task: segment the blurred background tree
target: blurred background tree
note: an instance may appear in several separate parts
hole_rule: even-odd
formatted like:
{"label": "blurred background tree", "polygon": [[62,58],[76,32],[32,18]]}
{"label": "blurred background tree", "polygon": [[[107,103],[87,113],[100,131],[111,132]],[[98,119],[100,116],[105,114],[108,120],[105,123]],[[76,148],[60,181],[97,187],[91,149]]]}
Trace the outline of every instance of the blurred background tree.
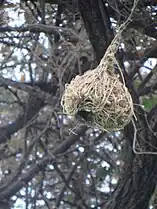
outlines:
{"label": "blurred background tree", "polygon": [[107,133],[82,124],[72,117],[63,115],[60,100],[64,89],[65,83],[69,83],[73,77],[97,66],[99,62],[116,33],[118,27],[128,18],[134,1],[124,0],[60,0],[18,1],[2,0],[0,4],[0,209],[14,208],[27,209],[50,209],[54,208],[67,209],[83,209],[88,208],[103,209],[157,209],[157,192],[156,188],[157,176],[157,81],[157,0],[140,0],[132,16],[132,20],[123,33],[120,42],[119,49],[116,56],[122,68],[126,84],[133,98],[135,112],[137,119],[136,124],[136,151],[141,154],[133,153],[133,143],[135,130],[131,122],[123,131]]}

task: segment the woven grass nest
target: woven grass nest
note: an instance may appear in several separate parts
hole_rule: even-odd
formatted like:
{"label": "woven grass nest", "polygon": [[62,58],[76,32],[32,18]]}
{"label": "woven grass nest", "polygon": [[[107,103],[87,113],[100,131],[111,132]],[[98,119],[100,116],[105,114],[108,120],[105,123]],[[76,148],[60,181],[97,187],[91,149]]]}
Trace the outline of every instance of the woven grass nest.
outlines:
{"label": "woven grass nest", "polygon": [[63,112],[70,115],[75,115],[79,113],[83,113],[82,116],[85,115],[84,119],[90,124],[104,131],[111,131],[123,129],[125,125],[129,123],[132,118],[133,114],[133,104],[131,96],[128,90],[125,85],[125,83],[120,81],[118,75],[114,73],[114,67],[117,62],[111,50],[108,50],[101,61],[97,68],[93,70],[88,71],[82,75],[77,75],[70,83],[65,85],[65,90],[62,97],[61,103],[63,107]]}

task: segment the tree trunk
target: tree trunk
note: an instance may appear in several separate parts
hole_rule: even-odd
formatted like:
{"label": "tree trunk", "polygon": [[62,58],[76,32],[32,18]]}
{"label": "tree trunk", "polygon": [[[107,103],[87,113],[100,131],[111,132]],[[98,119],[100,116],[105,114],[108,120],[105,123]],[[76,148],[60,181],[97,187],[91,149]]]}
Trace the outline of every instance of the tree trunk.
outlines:
{"label": "tree trunk", "polygon": [[107,13],[107,10],[103,4],[102,1],[98,0],[99,1],[91,0],[79,0],[78,3],[79,9],[86,28],[91,43],[95,52],[97,61],[99,62],[104,54],[113,37],[113,32],[111,28],[111,25],[109,17]]}
{"label": "tree trunk", "polygon": [[[148,209],[148,204],[156,186],[157,176],[157,156],[150,154],[141,155],[135,154],[131,150],[132,154],[129,158],[126,158],[124,167],[122,173],[121,177],[114,192],[104,206],[104,209]],[[92,45],[96,54],[97,61],[99,62],[111,40],[113,32],[111,31],[109,18],[106,10],[104,5],[103,10],[104,14],[102,16],[102,7],[99,6],[101,1],[89,0],[79,0],[79,6],[80,12],[82,17]],[[147,118],[145,118],[145,112],[139,107],[136,114],[138,118],[136,126],[138,126],[139,130],[137,134],[137,140],[140,144],[140,147],[144,150],[154,152],[156,151],[154,147],[157,147],[157,139],[155,131],[157,130],[157,106],[149,113]],[[134,130],[132,124],[129,124],[125,129],[124,134],[127,141],[130,145],[130,149],[132,150],[132,146],[134,135]]]}
{"label": "tree trunk", "polygon": [[[155,190],[157,178],[157,155],[147,154],[136,154],[132,153],[131,159],[126,160],[124,169],[122,175],[114,192],[110,200],[106,203],[105,208],[110,209],[148,209],[148,206],[151,196]],[[140,144],[141,150],[146,150],[152,152],[156,152],[157,142],[156,132],[157,128],[157,105],[148,115],[146,123],[142,123],[140,124],[141,130],[137,135],[137,140]],[[125,134],[127,138],[125,139],[129,140],[129,137],[133,138],[133,132],[134,130],[130,128],[130,124],[126,129]],[[131,149],[132,147],[132,143],[130,143]],[[149,128],[148,126],[149,123]],[[143,124],[143,128],[142,125]]]}

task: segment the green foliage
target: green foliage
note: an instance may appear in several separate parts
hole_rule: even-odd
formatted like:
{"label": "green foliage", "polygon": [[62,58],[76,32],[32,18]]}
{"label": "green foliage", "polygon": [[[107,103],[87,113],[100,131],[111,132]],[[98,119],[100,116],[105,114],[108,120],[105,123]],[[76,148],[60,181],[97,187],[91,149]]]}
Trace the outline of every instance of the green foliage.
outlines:
{"label": "green foliage", "polygon": [[147,110],[151,110],[157,103],[157,96],[155,95],[153,95],[149,97],[145,97],[142,99],[143,101],[144,108]]}

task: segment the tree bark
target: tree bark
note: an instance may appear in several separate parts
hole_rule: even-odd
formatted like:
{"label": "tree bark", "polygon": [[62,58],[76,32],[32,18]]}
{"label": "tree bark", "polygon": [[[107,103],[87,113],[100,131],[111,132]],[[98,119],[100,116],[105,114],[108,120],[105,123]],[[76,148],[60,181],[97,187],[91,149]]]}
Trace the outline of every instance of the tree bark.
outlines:
{"label": "tree bark", "polygon": [[[132,124],[130,124],[125,128],[124,133],[125,137],[130,147],[132,153],[130,157],[127,157],[124,163],[125,164],[120,178],[116,188],[111,197],[104,206],[104,209],[147,209],[151,196],[153,193],[156,186],[157,176],[157,156],[148,154],[142,155],[134,154],[132,150],[132,146],[134,135],[134,130]],[[99,6],[100,1],[90,0],[79,0],[79,6],[80,12],[90,39],[91,43],[96,54],[97,61],[99,62],[111,40],[113,32],[110,28],[109,19],[107,12],[104,7],[103,11],[104,13],[102,18],[101,8]],[[140,144],[140,147],[144,150],[154,152],[157,145],[157,139],[156,135],[157,125],[157,106],[149,113],[147,119],[145,116],[145,112],[140,108],[138,108],[136,113],[138,118],[136,126],[138,126],[139,130],[137,134],[137,140]]]}
{"label": "tree bark", "polygon": [[[111,209],[148,209],[149,202],[152,195],[155,189],[157,180],[157,155],[149,154],[134,154],[132,151],[132,155],[130,159],[126,159],[124,169],[121,177],[115,190],[112,195],[110,199],[106,204],[104,208]],[[139,128],[142,130],[137,133],[137,140],[140,144],[141,150],[146,150],[152,152],[156,152],[157,142],[156,132],[157,128],[157,106],[152,109],[152,111],[148,115],[147,120],[144,124],[144,118],[140,123],[140,118],[137,119],[140,124]],[[132,150],[133,129],[129,124],[125,131],[126,140],[130,140],[130,147]],[[148,123],[149,125],[151,127],[148,127]]]}
{"label": "tree bark", "polygon": [[79,0],[78,3],[79,9],[86,28],[91,43],[95,52],[97,61],[99,62],[101,59],[111,41],[113,37],[113,32],[111,28],[111,25],[109,17],[107,13],[107,10],[103,3],[103,1],[99,0],[98,1],[92,0]]}

